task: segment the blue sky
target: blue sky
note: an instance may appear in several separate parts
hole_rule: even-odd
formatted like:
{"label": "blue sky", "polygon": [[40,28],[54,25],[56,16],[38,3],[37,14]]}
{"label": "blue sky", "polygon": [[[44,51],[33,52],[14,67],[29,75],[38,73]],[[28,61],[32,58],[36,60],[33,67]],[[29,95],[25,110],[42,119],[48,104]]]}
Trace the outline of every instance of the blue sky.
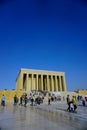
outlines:
{"label": "blue sky", "polygon": [[87,4],[86,0],[1,0],[0,3],[0,89],[14,89],[15,87],[15,80],[20,69],[21,68],[37,69],[46,70],[60,71],[64,71],[66,75],[66,79],[67,89],[68,90],[72,91],[78,89],[87,89]]}

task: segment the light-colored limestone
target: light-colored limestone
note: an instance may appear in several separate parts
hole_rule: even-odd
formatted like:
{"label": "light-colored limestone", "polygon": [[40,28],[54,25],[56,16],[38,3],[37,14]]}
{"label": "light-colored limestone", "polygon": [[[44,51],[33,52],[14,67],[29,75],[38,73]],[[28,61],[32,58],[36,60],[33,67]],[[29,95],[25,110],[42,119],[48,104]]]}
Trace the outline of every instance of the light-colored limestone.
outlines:
{"label": "light-colored limestone", "polygon": [[21,69],[19,72],[18,76],[16,80],[16,90],[26,90],[24,91],[39,90],[54,91],[66,91],[66,87],[65,74],[64,72],[47,71],[43,70],[39,70],[25,69]]}
{"label": "light-colored limestone", "polygon": [[55,76],[55,80],[56,86],[56,91],[58,91],[58,85],[57,80],[57,76]]}

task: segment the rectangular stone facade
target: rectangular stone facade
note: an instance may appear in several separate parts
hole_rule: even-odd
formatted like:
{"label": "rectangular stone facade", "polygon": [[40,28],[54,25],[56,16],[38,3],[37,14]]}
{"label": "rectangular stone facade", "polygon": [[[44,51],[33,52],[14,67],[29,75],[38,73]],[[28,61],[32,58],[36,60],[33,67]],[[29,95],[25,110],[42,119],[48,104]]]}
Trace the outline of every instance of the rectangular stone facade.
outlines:
{"label": "rectangular stone facade", "polygon": [[60,91],[60,92],[64,91],[62,92],[66,91],[66,87],[65,74],[64,72],[49,71],[39,70],[25,69],[21,69],[19,72],[18,76],[16,80],[16,90],[22,90],[26,91],[37,90],[44,90],[52,92],[56,92]]}

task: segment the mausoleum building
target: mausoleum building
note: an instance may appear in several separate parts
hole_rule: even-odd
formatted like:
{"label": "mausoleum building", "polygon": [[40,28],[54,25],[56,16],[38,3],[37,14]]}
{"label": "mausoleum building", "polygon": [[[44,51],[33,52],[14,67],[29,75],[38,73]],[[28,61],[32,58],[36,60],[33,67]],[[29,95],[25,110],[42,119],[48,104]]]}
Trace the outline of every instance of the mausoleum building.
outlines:
{"label": "mausoleum building", "polygon": [[20,69],[20,70],[17,77],[16,82],[16,90],[30,91],[33,90],[44,90],[52,92],[65,92],[66,90],[66,86],[65,73],[63,72],[49,71],[41,70],[25,69]]}

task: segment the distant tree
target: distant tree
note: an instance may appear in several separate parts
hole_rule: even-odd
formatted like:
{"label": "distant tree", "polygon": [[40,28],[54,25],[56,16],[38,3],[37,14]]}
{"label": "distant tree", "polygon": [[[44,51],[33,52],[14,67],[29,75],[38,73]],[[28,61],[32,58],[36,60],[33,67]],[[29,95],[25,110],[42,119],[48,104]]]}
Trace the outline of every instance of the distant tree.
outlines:
{"label": "distant tree", "polygon": [[8,89],[3,89],[6,90]]}
{"label": "distant tree", "polygon": [[11,89],[14,90],[16,89]]}

